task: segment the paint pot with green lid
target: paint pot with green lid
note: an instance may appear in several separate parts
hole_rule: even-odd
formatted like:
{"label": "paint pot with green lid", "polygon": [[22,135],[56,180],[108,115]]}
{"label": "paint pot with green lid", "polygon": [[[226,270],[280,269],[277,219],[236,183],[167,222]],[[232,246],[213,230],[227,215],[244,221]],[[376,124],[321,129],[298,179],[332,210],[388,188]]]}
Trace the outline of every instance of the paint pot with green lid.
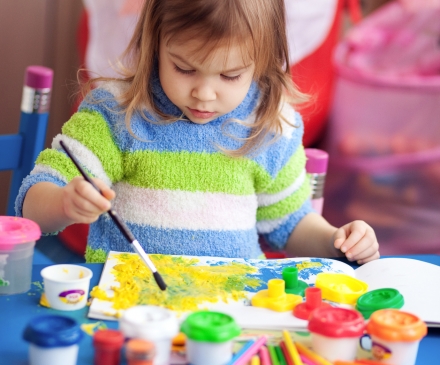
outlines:
{"label": "paint pot with green lid", "polygon": [[186,349],[187,361],[192,365],[225,365],[232,359],[232,340],[240,334],[241,330],[233,317],[223,313],[211,311],[198,311],[189,315],[181,325],[181,331],[187,336]]}
{"label": "paint pot with green lid", "polygon": [[398,309],[402,308],[404,304],[404,298],[398,290],[391,288],[382,288],[373,290],[366,293],[359,297],[356,304],[356,309],[363,314],[364,319],[369,319],[372,313],[378,310],[383,309],[387,309],[391,308]]}

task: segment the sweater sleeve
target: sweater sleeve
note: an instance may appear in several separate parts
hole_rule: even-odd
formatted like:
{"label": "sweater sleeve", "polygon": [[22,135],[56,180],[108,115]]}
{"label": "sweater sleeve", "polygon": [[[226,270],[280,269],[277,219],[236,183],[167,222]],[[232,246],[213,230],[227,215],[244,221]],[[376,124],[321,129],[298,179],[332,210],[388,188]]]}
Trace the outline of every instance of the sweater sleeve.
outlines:
{"label": "sweater sleeve", "polygon": [[257,226],[258,233],[263,235],[269,245],[273,248],[279,250],[284,248],[291,233],[302,218],[307,214],[313,211],[310,200],[310,186],[308,177],[305,170],[306,158],[304,148],[302,144],[303,126],[301,117],[290,106],[286,105],[283,110],[283,115],[293,126],[284,125],[283,134],[268,150],[265,159],[265,163],[269,178],[258,193]]}
{"label": "sweater sleeve", "polygon": [[22,208],[27,191],[35,184],[42,182],[51,182],[59,186],[64,186],[76,176],[81,176],[76,167],[62,149],[59,142],[63,140],[85,169],[91,176],[99,178],[110,186],[122,177],[122,153],[114,138],[111,124],[107,118],[108,111],[104,106],[101,111],[99,107],[87,108],[87,103],[83,102],[79,112],[75,113],[68,122],[63,125],[62,132],[53,139],[51,148],[43,151],[39,154],[34,168],[31,172],[23,181],[16,199],[15,206],[17,216],[22,216]]}

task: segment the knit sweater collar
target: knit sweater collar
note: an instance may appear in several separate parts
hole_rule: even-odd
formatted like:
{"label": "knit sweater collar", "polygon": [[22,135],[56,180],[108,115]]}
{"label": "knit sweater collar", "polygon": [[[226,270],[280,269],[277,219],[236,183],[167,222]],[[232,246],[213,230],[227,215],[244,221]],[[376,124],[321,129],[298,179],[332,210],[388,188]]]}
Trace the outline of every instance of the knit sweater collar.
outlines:
{"label": "knit sweater collar", "polygon": [[[209,123],[221,123],[227,120],[234,119],[245,120],[252,112],[256,107],[260,93],[256,82],[253,80],[247,94],[242,102],[232,111],[217,118]],[[152,78],[152,89],[154,102],[161,112],[173,116],[178,117],[182,115],[182,111],[174,104],[170,100],[165,93],[160,82],[158,69],[156,66]]]}

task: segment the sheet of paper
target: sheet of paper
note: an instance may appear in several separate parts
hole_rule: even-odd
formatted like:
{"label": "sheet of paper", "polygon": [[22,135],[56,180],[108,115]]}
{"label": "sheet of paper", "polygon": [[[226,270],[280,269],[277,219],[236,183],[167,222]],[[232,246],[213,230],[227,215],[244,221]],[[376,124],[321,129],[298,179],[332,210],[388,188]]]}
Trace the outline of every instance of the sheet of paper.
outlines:
{"label": "sheet of paper", "polygon": [[[178,291],[185,290],[184,286],[188,283],[194,286],[195,281],[189,276],[198,276],[198,266],[203,273],[208,272],[208,280],[199,285],[216,285],[216,276],[223,276],[229,272],[238,272],[230,265],[235,264],[241,264],[251,268],[254,272],[243,274],[246,282],[256,284],[250,287],[246,285],[243,298],[236,300],[229,298],[225,302],[220,298],[211,298],[213,302],[200,302],[199,309],[205,309],[218,310],[232,315],[242,328],[271,329],[304,329],[308,321],[300,320],[293,316],[292,311],[284,312],[277,312],[267,309],[250,306],[250,300],[258,291],[267,289],[267,282],[274,278],[282,278],[282,270],[286,267],[296,266],[298,270],[298,278],[310,284],[314,284],[316,275],[321,272],[338,272],[354,276],[354,270],[348,265],[336,260],[316,258],[297,258],[274,260],[249,260],[208,257],[170,256],[184,260],[195,260],[193,271],[179,272],[178,263],[173,271],[162,272],[158,265],[158,270],[168,285],[167,294],[171,295],[173,288],[170,283],[174,283],[176,279],[182,279],[178,276],[185,276]],[[116,265],[124,265],[119,258],[120,252],[110,252],[98,285],[110,298],[114,293],[113,288],[119,288],[121,280],[118,273],[114,269]],[[117,316],[121,314],[123,310],[115,310],[111,301],[94,298],[91,304],[88,316],[97,319],[116,320]],[[182,321],[189,312],[176,310],[179,317]],[[220,296],[224,299],[229,294],[224,289]],[[191,288],[187,288],[188,292],[188,298],[192,296]],[[232,280],[242,280],[236,277]],[[188,264],[181,267],[186,269]]]}
{"label": "sheet of paper", "polygon": [[356,278],[365,282],[369,285],[368,291],[383,288],[392,288],[396,289],[403,295],[405,304],[401,309],[419,316],[423,320],[431,327],[436,327],[440,326],[440,267],[435,265],[414,259],[400,258],[383,258],[383,259],[372,261],[359,267],[355,270]]}

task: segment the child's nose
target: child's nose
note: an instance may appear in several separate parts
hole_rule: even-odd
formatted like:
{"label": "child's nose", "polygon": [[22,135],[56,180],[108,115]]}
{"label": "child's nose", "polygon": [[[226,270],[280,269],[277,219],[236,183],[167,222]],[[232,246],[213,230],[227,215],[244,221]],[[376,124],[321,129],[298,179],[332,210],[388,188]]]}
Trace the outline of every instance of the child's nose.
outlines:
{"label": "child's nose", "polygon": [[191,93],[192,97],[196,98],[202,101],[212,101],[216,99],[216,93],[214,88],[207,82],[201,82],[196,85],[193,88]]}

